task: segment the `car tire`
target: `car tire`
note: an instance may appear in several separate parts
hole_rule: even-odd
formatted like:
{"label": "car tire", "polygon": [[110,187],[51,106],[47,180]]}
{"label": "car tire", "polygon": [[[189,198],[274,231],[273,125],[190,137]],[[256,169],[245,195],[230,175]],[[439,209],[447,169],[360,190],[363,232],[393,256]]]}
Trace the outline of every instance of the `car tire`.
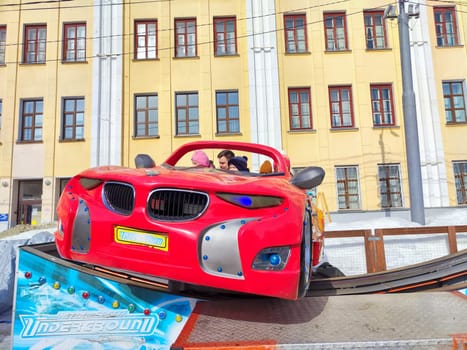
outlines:
{"label": "car tire", "polygon": [[311,246],[312,228],[311,213],[309,209],[306,209],[304,214],[302,230],[301,250],[300,257],[300,273],[298,289],[298,298],[305,296],[310,284],[312,272],[312,250]]}

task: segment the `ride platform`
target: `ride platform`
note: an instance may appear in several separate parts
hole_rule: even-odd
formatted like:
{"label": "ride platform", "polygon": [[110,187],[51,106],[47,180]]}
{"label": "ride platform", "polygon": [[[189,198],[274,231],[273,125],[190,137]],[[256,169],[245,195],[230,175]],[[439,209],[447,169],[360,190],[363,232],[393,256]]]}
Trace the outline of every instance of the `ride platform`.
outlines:
{"label": "ride platform", "polygon": [[[19,247],[15,285],[15,298],[12,315],[11,349],[82,349],[86,348],[158,350],[233,349],[372,349],[376,348],[395,349],[451,349],[453,342],[451,335],[467,333],[467,298],[465,289],[445,291],[408,293],[382,293],[314,296],[312,288],[306,298],[296,301],[242,295],[184,292],[172,293],[166,284],[123,273],[65,261],[58,256],[52,242],[38,245]],[[459,268],[459,261],[464,261],[462,253],[453,265]],[[452,270],[445,273],[452,276]]]}

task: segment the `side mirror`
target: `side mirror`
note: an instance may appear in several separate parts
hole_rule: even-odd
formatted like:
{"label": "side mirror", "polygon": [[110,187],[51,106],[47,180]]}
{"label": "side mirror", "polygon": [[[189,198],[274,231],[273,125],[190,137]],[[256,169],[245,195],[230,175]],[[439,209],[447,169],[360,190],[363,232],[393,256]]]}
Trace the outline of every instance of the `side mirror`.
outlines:
{"label": "side mirror", "polygon": [[290,181],[290,183],[302,189],[310,189],[315,187],[321,184],[325,176],[325,172],[323,168],[319,167],[311,166],[313,167],[308,167],[302,170],[295,175]]}
{"label": "side mirror", "polygon": [[151,168],[155,167],[155,163],[153,159],[147,154],[138,154],[135,158],[135,164],[136,168]]}

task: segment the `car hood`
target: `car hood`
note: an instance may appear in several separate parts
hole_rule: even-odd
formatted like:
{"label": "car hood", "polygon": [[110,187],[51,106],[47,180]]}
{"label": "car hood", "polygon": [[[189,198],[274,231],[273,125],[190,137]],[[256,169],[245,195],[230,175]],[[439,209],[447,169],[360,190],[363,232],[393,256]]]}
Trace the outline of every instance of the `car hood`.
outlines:
{"label": "car hood", "polygon": [[219,170],[206,168],[167,168],[160,166],[145,169],[141,168],[138,169],[114,166],[103,166],[86,170],[77,175],[80,177],[86,177],[99,179],[105,181],[115,181],[128,183],[136,185],[152,187],[157,186],[180,188],[193,190],[212,191],[225,191],[229,190],[237,192],[265,194],[273,195],[276,191],[279,196],[284,191],[303,192],[291,184],[284,176],[267,176],[243,175],[232,172],[227,172]]}

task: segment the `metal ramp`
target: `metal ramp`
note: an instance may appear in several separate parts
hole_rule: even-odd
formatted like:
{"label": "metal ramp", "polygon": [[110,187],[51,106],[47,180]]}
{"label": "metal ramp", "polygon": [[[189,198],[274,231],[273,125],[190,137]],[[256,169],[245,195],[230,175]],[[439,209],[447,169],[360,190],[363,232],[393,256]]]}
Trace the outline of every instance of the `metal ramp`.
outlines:
{"label": "metal ramp", "polygon": [[354,295],[305,298],[296,302],[266,299],[239,300],[199,302],[192,314],[186,326],[171,349],[231,349],[235,348],[258,349],[441,349],[452,349],[452,339],[449,334],[467,332],[467,297],[458,292],[431,292],[427,293]]}
{"label": "metal ramp", "polygon": [[[465,293],[466,251],[411,269],[357,277],[357,280],[338,278],[329,285],[314,284],[315,290],[325,294],[312,294],[298,301],[292,301],[246,295],[224,294],[205,294],[181,293],[177,296],[169,292],[169,285],[130,274],[63,260],[58,255],[52,242],[38,245],[20,247],[16,285],[16,301],[13,312],[15,326],[13,336],[0,334],[0,348],[25,349],[34,342],[28,339],[31,322],[63,325],[60,317],[69,316],[69,328],[61,328],[63,341],[67,342],[77,338],[84,340],[81,333],[65,334],[76,327],[98,322],[103,325],[114,326],[119,316],[123,325],[130,318],[138,318],[134,324],[153,319],[159,337],[154,341],[154,333],[131,336],[132,341],[142,345],[137,349],[212,350],[245,349],[250,350],[295,349],[417,349],[447,350],[452,348],[452,334],[463,334],[467,332],[467,297]],[[96,332],[83,337],[100,344],[116,337],[118,341],[129,341],[129,336],[110,333],[102,335]],[[437,288],[421,292],[418,285],[426,283],[425,277],[434,280]],[[405,286],[418,293],[393,293],[392,288]],[[58,337],[38,336],[38,341],[49,342]],[[50,306],[47,312],[35,312],[43,306]],[[360,294],[349,293],[353,285]],[[448,283],[440,285],[440,279],[446,279]],[[165,308],[171,303],[175,303],[173,308]],[[137,309],[130,309],[130,301]]]}

